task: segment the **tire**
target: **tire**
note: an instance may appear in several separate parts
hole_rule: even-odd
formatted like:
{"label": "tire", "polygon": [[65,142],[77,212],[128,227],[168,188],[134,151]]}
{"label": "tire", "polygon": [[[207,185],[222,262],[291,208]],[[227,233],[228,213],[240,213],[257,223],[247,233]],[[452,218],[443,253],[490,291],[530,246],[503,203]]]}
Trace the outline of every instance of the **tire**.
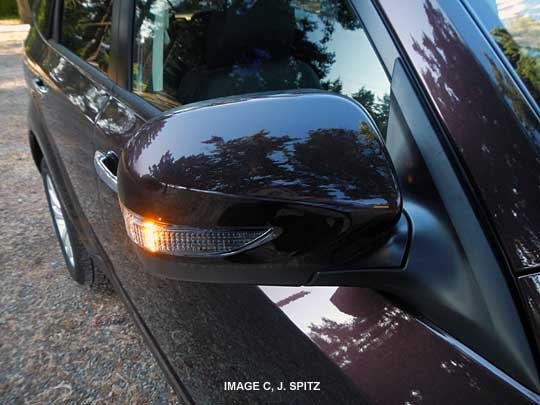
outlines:
{"label": "tire", "polygon": [[101,288],[102,287],[108,287],[109,283],[104,273],[99,269],[94,264],[84,245],[80,240],[73,224],[67,215],[65,209],[46,163],[43,158],[40,164],[42,178],[45,190],[46,197],[54,228],[68,271],[72,279],[82,285]]}

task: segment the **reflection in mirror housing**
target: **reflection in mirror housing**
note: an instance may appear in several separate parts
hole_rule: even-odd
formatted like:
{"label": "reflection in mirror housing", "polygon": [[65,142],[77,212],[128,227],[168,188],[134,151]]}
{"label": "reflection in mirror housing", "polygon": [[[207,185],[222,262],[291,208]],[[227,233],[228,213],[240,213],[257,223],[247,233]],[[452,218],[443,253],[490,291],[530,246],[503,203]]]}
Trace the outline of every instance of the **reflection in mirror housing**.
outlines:
{"label": "reflection in mirror housing", "polygon": [[[162,268],[169,267],[166,276],[186,280],[218,282],[241,282],[296,285],[306,283],[317,272],[346,267],[362,268],[362,260],[385,246],[396,231],[396,224],[401,216],[401,196],[394,171],[380,135],[368,113],[355,101],[329,92],[300,91],[229,98],[200,103],[168,112],[144,125],[129,143],[122,156],[118,173],[118,189],[121,204],[144,221],[169,224],[175,227],[206,230],[243,229],[272,230],[272,237],[264,238],[264,243],[245,243],[241,249],[229,249],[227,255],[181,255],[177,257],[137,247],[150,272],[159,273]],[[380,257],[380,265],[386,267],[399,266],[402,257]],[[216,271],[220,272],[219,281],[215,276]]]}

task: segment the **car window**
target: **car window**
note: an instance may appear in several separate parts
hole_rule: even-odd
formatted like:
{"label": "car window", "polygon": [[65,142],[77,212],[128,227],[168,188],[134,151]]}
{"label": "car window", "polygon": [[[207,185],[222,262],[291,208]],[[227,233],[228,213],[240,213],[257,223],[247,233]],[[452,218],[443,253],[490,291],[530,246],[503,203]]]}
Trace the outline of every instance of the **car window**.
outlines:
{"label": "car window", "polygon": [[346,1],[340,0],[188,0],[136,0],[135,30],[133,64],[133,91],[163,109],[208,99],[241,94],[302,88],[327,90],[340,93],[359,100],[370,112],[383,132],[386,127],[389,99],[389,81],[360,23]]}
{"label": "car window", "polygon": [[66,47],[77,55],[105,73],[108,73],[111,39],[111,21],[113,4],[114,0],[86,0],[82,1],[70,0],[64,0],[63,5],[61,43]]}
{"label": "car window", "polygon": [[540,0],[469,0],[468,2],[507,58],[537,103],[540,104]]}
{"label": "car window", "polygon": [[40,0],[37,6],[35,14],[35,19],[37,27],[42,34],[43,34],[45,38],[49,38],[51,33],[52,19],[53,6],[54,2],[53,0]]}

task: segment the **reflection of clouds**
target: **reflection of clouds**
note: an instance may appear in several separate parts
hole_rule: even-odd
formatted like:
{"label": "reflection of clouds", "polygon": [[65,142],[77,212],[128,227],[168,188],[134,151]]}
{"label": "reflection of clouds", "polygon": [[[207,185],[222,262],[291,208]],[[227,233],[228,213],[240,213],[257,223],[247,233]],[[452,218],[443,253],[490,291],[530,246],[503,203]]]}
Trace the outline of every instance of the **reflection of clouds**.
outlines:
{"label": "reflection of clouds", "polygon": [[96,116],[103,106],[107,98],[106,92],[94,86],[88,86],[85,91],[81,85],[81,89],[69,86],[63,89],[65,94],[69,101],[75,105],[84,113],[92,117]]}
{"label": "reflection of clouds", "polygon": [[528,16],[536,19],[540,17],[540,4],[535,0],[534,1],[528,0],[496,0],[496,10],[501,20],[505,21],[513,19],[520,16]]}
{"label": "reflection of clouds", "polygon": [[104,91],[96,87],[92,86],[88,88],[88,91],[84,95],[84,97],[86,106],[90,109],[93,114],[97,114],[100,111],[108,97],[105,91]]}

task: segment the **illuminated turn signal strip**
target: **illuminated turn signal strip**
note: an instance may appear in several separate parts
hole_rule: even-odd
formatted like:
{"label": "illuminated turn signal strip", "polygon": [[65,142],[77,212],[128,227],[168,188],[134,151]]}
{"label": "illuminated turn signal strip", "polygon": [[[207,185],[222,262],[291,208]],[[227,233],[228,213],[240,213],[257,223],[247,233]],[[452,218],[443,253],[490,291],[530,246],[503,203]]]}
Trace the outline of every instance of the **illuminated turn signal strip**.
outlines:
{"label": "illuminated turn signal strip", "polygon": [[207,256],[227,256],[254,248],[270,241],[276,236],[272,227],[244,227],[240,228],[229,227],[197,228],[158,222],[141,216],[121,205],[122,210],[128,235],[133,242],[142,248],[150,252],[178,256],[196,257]]}

